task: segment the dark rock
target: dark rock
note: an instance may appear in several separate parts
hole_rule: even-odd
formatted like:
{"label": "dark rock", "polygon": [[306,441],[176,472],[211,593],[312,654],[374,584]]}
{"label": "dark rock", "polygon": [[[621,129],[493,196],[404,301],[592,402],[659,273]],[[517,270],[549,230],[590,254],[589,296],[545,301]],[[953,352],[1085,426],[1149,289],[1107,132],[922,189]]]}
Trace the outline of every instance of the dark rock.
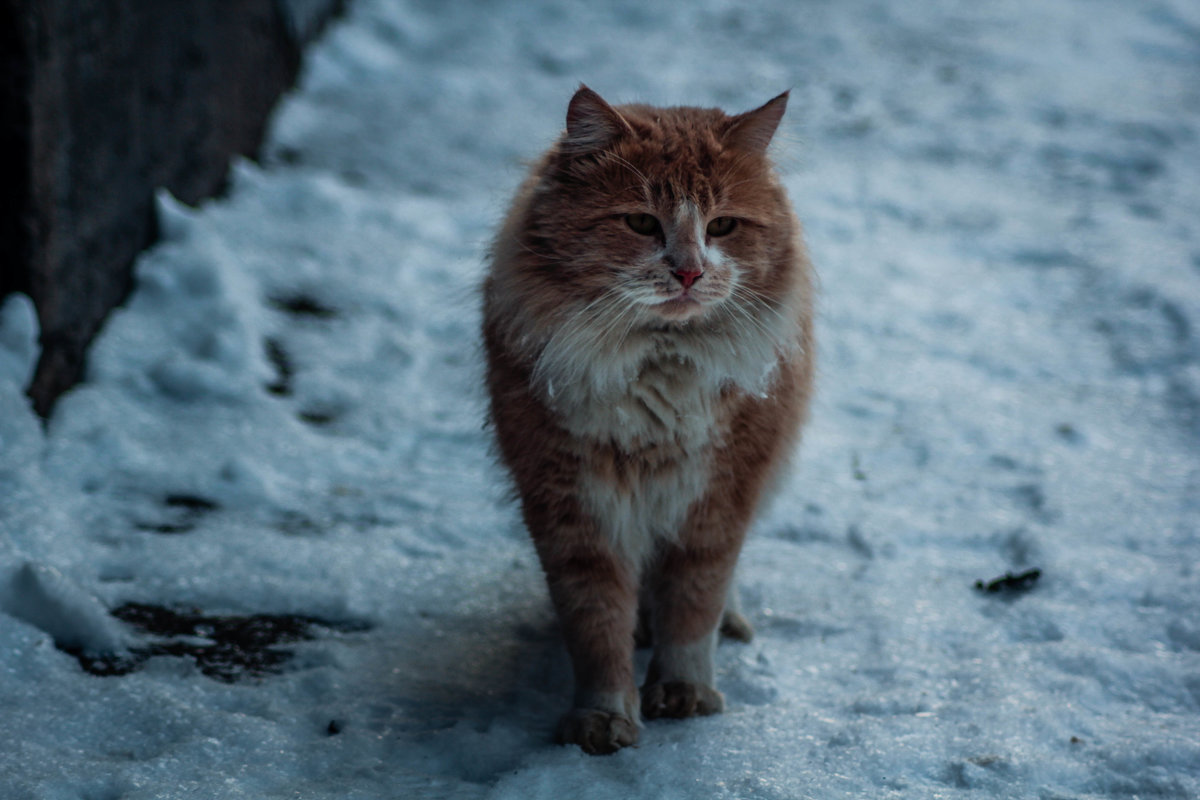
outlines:
{"label": "dark rock", "polygon": [[0,297],[12,291],[28,292],[37,307],[42,333],[42,355],[28,392],[38,413],[48,416],[58,396],[83,376],[86,348],[111,309],[122,302],[132,287],[131,266],[137,254],[157,238],[153,193],[162,186],[183,202],[194,204],[223,190],[231,155],[256,156],[273,103],[297,76],[302,44],[340,4],[337,0],[202,0],[190,3],[160,3],[149,0],[100,0],[82,5],[61,0],[0,0],[0,259]]}

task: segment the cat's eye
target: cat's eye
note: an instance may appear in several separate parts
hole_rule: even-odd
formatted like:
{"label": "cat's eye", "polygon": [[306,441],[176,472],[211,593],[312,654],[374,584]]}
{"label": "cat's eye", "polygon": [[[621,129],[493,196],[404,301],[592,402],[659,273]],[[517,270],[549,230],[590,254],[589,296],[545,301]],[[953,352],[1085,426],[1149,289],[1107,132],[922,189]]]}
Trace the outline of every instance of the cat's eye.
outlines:
{"label": "cat's eye", "polygon": [[721,237],[729,234],[737,227],[737,220],[732,217],[717,217],[710,221],[706,227],[706,234],[712,237]]}
{"label": "cat's eye", "polygon": [[661,230],[661,226],[657,218],[650,214],[642,213],[634,213],[625,215],[625,220],[630,229],[641,235],[648,236],[658,234]]}

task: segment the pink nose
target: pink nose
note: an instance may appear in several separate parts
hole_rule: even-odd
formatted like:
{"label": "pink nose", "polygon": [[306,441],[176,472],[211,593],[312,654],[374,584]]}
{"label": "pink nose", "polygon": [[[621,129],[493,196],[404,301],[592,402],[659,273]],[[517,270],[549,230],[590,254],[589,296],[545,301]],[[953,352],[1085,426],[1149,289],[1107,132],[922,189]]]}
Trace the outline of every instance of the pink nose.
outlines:
{"label": "pink nose", "polygon": [[685,269],[683,270],[675,270],[671,272],[681,283],[685,289],[694,284],[702,275],[703,271],[699,269]]}

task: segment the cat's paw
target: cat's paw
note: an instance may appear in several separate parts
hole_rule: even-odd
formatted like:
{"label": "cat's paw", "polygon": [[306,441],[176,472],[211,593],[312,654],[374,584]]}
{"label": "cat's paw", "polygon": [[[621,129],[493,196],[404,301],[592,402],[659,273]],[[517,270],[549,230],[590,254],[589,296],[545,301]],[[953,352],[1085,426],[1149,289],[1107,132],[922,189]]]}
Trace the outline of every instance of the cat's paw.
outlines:
{"label": "cat's paw", "polygon": [[683,718],[715,714],[724,710],[724,699],[722,694],[711,686],[684,681],[670,681],[651,684],[643,687],[641,695],[642,702],[641,707],[643,717],[648,719],[661,718]]}
{"label": "cat's paw", "polygon": [[752,640],[755,632],[753,627],[746,617],[736,611],[726,610],[722,617],[719,630],[722,637],[746,643]]}
{"label": "cat's paw", "polygon": [[575,708],[568,712],[560,721],[556,737],[560,744],[576,744],[588,754],[611,754],[621,748],[633,745],[638,741],[638,725],[627,716],[616,712],[586,708]]}

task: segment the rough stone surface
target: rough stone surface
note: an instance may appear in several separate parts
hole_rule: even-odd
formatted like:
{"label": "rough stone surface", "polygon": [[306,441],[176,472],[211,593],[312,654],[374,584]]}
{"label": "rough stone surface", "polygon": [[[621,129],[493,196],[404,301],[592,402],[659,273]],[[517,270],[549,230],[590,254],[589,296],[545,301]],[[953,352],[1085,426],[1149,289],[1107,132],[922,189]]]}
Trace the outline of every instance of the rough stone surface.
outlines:
{"label": "rough stone surface", "polygon": [[147,0],[102,0],[81,5],[55,0],[0,0],[0,179],[0,239],[6,264],[0,277],[0,296],[14,290],[30,293],[37,307],[42,333],[42,356],[28,391],[37,410],[46,417],[59,395],[83,376],[85,349],[109,311],[128,295],[134,256],[156,238],[153,198],[156,188],[163,187],[190,204],[221,191],[232,154],[255,155],[274,101],[293,82],[299,68],[301,40],[314,29],[312,3],[301,3],[301,16],[291,13],[292,4],[261,0],[200,0],[188,3],[158,3]]}

